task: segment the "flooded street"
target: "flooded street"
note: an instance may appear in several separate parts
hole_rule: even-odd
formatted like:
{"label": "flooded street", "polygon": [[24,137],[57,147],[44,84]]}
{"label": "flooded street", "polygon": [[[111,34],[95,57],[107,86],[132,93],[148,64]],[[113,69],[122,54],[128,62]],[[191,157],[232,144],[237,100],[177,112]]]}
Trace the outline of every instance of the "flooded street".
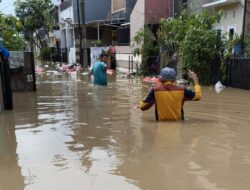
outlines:
{"label": "flooded street", "polygon": [[37,92],[14,93],[14,110],[6,112],[0,114],[0,190],[92,190],[246,190],[250,190],[250,91],[229,88],[224,90],[220,94],[216,94],[213,88],[203,88],[203,99],[199,102],[187,102],[185,106],[185,121],[177,122],[154,122],[154,108],[143,113],[134,107],[147,94],[147,86],[135,80],[131,81],[119,76],[110,82],[108,87],[93,87],[87,76],[79,76],[77,80],[72,80],[63,75],[51,76],[38,79],[38,88]]}

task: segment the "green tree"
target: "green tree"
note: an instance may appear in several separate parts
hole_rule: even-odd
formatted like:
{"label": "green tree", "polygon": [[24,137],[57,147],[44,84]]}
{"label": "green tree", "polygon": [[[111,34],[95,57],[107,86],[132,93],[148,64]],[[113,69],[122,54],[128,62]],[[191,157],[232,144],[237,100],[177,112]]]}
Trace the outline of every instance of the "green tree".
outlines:
{"label": "green tree", "polygon": [[245,47],[245,52],[248,57],[250,54],[250,34],[246,34],[245,37],[244,41],[245,39],[244,43]]}
{"label": "green tree", "polygon": [[20,36],[21,29],[22,27],[20,22],[16,17],[9,15],[5,16],[7,15],[0,14],[0,27],[2,30],[2,34],[4,41],[4,47],[5,47],[10,50],[13,51],[23,50],[24,48],[24,40],[22,36],[21,34]]}
{"label": "green tree", "polygon": [[189,15],[184,11],[180,17],[175,19],[162,19],[160,23],[160,29],[158,35],[161,47],[166,51],[173,51],[177,53],[181,58],[183,65],[184,70],[192,69],[197,72],[201,79],[202,83],[206,84],[210,83],[210,69],[212,65],[217,61],[222,61],[224,54],[226,39],[222,34],[217,31],[212,29],[212,26],[219,21],[222,14],[221,12],[215,15],[211,15],[206,11],[197,14],[193,14]]}
{"label": "green tree", "polygon": [[[26,36],[30,41],[31,45],[31,47],[34,42],[39,48],[43,48],[47,45],[43,40],[40,35],[39,32],[41,29],[45,31],[47,35],[48,40],[49,38],[48,32],[52,29],[51,18],[49,12],[50,8],[52,8],[52,4],[51,0],[27,0],[25,1],[21,0],[17,0],[15,4],[15,9],[16,15],[20,20],[21,24],[22,22],[24,33],[25,31]],[[37,40],[34,39],[34,35],[35,37]]]}
{"label": "green tree", "polygon": [[149,61],[150,57],[159,54],[159,48],[156,35],[147,27],[144,28],[139,31],[138,31],[133,39],[133,54],[136,55],[141,55],[142,57],[141,69],[141,74],[146,75],[155,74],[157,73],[152,73],[151,68],[151,64]]}

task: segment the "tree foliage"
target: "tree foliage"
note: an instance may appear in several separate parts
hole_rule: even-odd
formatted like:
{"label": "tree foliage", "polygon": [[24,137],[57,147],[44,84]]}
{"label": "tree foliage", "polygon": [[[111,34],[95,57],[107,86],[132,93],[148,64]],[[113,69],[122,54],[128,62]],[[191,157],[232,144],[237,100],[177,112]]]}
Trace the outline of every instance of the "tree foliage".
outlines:
{"label": "tree foliage", "polygon": [[212,26],[219,21],[221,16],[221,12],[215,15],[211,15],[206,11],[196,14],[187,15],[184,11],[179,18],[173,19],[162,19],[160,23],[160,29],[158,33],[159,38],[162,46],[165,51],[173,51],[177,53],[181,58],[183,65],[184,70],[192,69],[196,71],[199,75],[203,83],[210,83],[210,71],[211,65],[223,59],[226,42],[226,38],[218,31],[212,29]]}
{"label": "tree foliage", "polygon": [[52,49],[49,47],[43,47],[42,49],[41,47],[40,54],[40,59],[44,61],[51,61]]}
{"label": "tree foliage", "polygon": [[144,28],[139,31],[138,31],[133,39],[133,54],[138,56],[140,55],[142,56],[141,71],[143,75],[148,75],[152,74],[151,68],[150,57],[158,54],[159,52],[159,48],[157,40],[157,36],[147,27]]}
{"label": "tree foliage", "polygon": [[[46,45],[41,38],[40,34],[39,34],[38,30],[42,29],[47,32],[46,33],[48,38],[48,33],[51,29],[52,27],[51,22],[51,18],[49,12],[49,11],[52,7],[52,3],[51,0],[24,0],[26,1],[21,0],[17,0],[15,4],[15,9],[16,15],[20,20],[21,24],[22,22],[24,32],[26,32],[27,36],[31,38],[31,36],[33,37],[34,33],[37,39],[37,43],[38,47],[43,48],[41,47],[47,46]],[[34,39],[29,39],[32,40]]]}
{"label": "tree foliage", "polygon": [[10,50],[13,51],[23,50],[24,46],[24,40],[22,36],[20,34],[22,26],[20,21],[15,17],[10,15],[4,15],[0,14],[0,27],[2,30],[2,34],[4,41],[4,47],[5,47]]}
{"label": "tree foliage", "polygon": [[[222,15],[222,11],[214,15],[210,15],[207,11],[193,14],[189,14],[184,10],[178,18],[161,19],[159,29],[156,36],[147,28],[138,32],[133,40],[136,45],[140,44],[142,45],[134,49],[134,52],[143,56],[142,61],[142,65],[145,67],[149,66],[147,60],[151,54],[160,53],[164,52],[168,55],[178,55],[182,63],[184,71],[191,69],[198,73],[202,83],[207,84],[211,82],[211,67],[215,70],[219,70],[222,63],[224,72],[225,70],[225,62],[232,53],[232,49],[234,40],[225,38],[225,34],[222,34],[220,30],[214,30],[213,26],[218,23]],[[154,45],[156,41],[158,45]]]}

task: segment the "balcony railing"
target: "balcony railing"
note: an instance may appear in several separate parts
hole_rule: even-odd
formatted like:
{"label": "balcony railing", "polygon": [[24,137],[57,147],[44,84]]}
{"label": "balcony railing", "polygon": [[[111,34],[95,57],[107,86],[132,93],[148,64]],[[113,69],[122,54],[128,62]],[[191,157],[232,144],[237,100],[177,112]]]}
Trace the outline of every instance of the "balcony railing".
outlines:
{"label": "balcony railing", "polygon": [[209,0],[211,1],[206,1],[208,2],[201,7],[206,8],[213,8],[215,7],[222,6],[235,3],[240,2],[237,0]]}
{"label": "balcony railing", "polygon": [[126,16],[126,14],[125,9],[120,9],[122,10],[112,13],[112,19],[119,19],[127,17]]}

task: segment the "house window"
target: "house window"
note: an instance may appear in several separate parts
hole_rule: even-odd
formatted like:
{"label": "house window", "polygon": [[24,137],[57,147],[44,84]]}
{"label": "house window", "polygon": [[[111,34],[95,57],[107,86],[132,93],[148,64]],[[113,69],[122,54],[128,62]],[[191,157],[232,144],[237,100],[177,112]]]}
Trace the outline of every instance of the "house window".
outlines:
{"label": "house window", "polygon": [[118,45],[129,45],[130,41],[130,28],[121,28],[117,30],[117,37]]}
{"label": "house window", "polygon": [[66,48],[67,46],[67,42],[66,33],[66,29],[65,29],[61,31],[61,48]]}
{"label": "house window", "polygon": [[69,32],[69,47],[72,48],[74,47],[74,34],[73,29],[70,29]]}
{"label": "house window", "polygon": [[229,31],[229,39],[232,40],[233,40],[235,30],[234,32],[234,28],[230,28]]}
{"label": "house window", "polygon": [[124,0],[112,0],[112,13],[114,13],[125,9],[126,5],[126,1]]}

